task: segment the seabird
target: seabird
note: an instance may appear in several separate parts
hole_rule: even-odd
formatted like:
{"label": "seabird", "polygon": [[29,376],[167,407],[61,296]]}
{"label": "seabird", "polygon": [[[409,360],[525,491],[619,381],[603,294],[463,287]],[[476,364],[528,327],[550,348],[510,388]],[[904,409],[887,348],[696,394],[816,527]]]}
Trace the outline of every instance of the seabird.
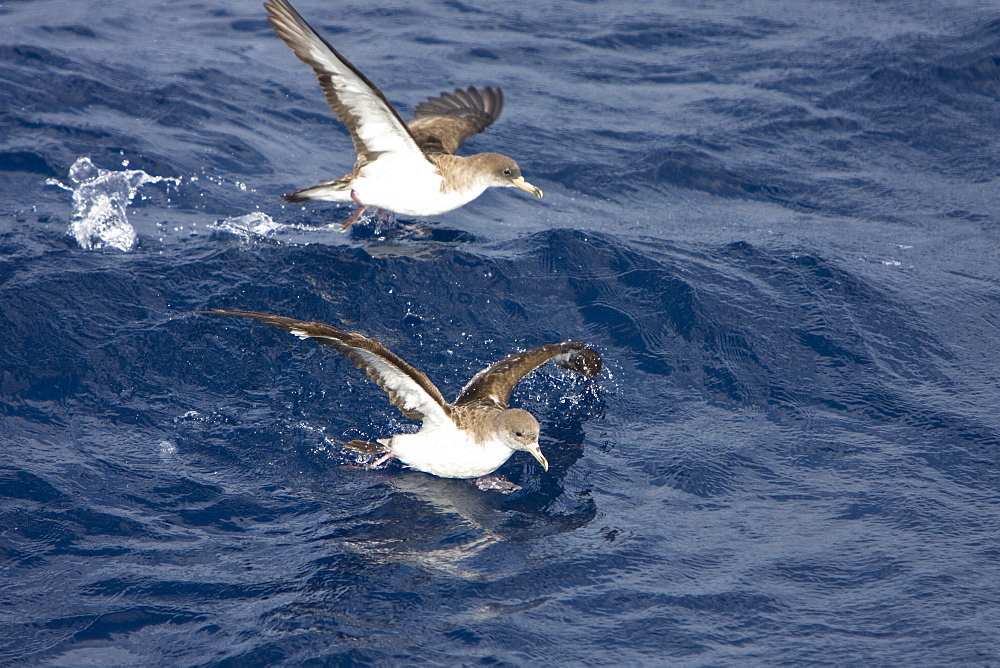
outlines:
{"label": "seabird", "polygon": [[549,361],[589,378],[596,376],[602,368],[601,355],[584,344],[570,341],[546,345],[510,356],[477,373],[464,388],[454,403],[447,402],[440,391],[424,373],[414,368],[375,339],[341,330],[329,325],[252,311],[213,309],[207,313],[252,318],[338,351],[388,394],[390,402],[408,418],[424,422],[417,433],[398,434],[374,443],[357,440],[345,444],[350,448],[368,454],[382,454],[370,467],[375,467],[395,456],[410,468],[447,478],[478,478],[477,484],[481,489],[516,490],[518,486],[491,474],[517,450],[529,452],[547,472],[548,463],[539,446],[539,423],[528,411],[508,407],[509,396],[515,385],[526,375]]}
{"label": "seabird", "polygon": [[301,16],[286,0],[268,0],[264,5],[276,34],[287,43],[301,60],[313,68],[330,107],[349,132],[358,156],[351,174],[284,195],[287,201],[323,200],[356,203],[359,209],[341,225],[345,231],[371,206],[409,216],[437,215],[465,205],[491,186],[516,187],[542,198],[542,190],[525,181],[515,160],[497,153],[483,153],[465,157],[453,153],[467,137],[483,131],[498,118],[504,101],[501,90],[493,87],[460,89],[431,98],[416,107],[415,120],[407,125],[381,91],[362,73],[327,42]]}

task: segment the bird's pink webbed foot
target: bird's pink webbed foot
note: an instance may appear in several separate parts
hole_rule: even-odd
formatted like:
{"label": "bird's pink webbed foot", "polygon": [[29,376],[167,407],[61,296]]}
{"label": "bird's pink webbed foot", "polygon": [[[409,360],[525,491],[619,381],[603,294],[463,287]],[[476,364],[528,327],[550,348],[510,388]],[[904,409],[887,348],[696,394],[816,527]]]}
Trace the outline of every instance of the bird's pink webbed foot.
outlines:
{"label": "bird's pink webbed foot", "polygon": [[365,468],[369,469],[373,469],[377,468],[394,457],[396,456],[392,452],[387,452],[377,459],[365,465]]}
{"label": "bird's pink webbed foot", "polygon": [[365,212],[367,207],[362,203],[354,190],[351,190],[351,199],[356,203],[359,208],[347,219],[341,223],[341,231],[345,232],[351,228],[361,217]]}

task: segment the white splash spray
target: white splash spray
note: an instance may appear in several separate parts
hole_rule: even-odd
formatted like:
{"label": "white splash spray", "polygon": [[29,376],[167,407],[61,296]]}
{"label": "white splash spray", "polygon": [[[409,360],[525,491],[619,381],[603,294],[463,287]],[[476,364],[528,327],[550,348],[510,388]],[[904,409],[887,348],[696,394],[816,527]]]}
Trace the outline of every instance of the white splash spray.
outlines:
{"label": "white splash spray", "polygon": [[228,218],[213,224],[214,229],[248,239],[255,237],[266,237],[289,226],[277,222],[265,213],[258,211],[236,217]]}
{"label": "white splash spray", "polygon": [[46,183],[60,187],[72,193],[73,211],[69,232],[83,248],[88,250],[109,247],[128,252],[134,248],[138,239],[136,231],[128,221],[126,210],[142,185],[165,181],[179,186],[180,179],[165,177],[152,176],[141,170],[112,171],[95,166],[89,157],[79,157],[71,167],[68,174],[70,185],[66,185],[55,179],[49,178]]}

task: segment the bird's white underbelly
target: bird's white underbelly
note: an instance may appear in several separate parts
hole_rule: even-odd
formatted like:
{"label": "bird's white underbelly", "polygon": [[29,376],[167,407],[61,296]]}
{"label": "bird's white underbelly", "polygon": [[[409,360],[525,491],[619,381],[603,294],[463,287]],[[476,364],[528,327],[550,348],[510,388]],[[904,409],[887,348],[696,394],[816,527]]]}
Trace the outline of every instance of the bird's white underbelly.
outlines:
{"label": "bird's white underbelly", "polygon": [[352,183],[353,189],[362,203],[367,206],[376,207],[404,215],[421,216],[437,215],[462,206],[481,194],[485,188],[472,192],[442,191],[442,178],[431,163],[424,161],[396,160],[384,157],[366,166]]}
{"label": "bird's white underbelly", "polygon": [[392,453],[411,468],[426,472],[440,477],[455,478],[475,478],[491,473],[501,466],[513,453],[511,449],[501,443],[493,441],[482,444],[474,442],[456,429],[443,430],[439,428],[431,430],[425,429],[413,434],[401,434],[393,437],[390,446]]}

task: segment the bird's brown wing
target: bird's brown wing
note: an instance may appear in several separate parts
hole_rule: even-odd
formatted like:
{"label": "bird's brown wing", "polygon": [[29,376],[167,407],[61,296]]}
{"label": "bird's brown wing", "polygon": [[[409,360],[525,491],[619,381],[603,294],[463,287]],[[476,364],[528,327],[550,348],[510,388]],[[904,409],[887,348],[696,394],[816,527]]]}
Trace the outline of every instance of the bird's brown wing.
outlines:
{"label": "bird's brown wing", "polygon": [[316,32],[286,0],[267,0],[264,5],[276,34],[288,45],[301,60],[313,68],[329,105],[349,131],[359,158],[360,166],[386,153],[404,153],[421,160],[423,155],[408,127],[391,104],[374,84]]}
{"label": "bird's brown wing", "polygon": [[303,339],[309,339],[319,344],[334,348],[368,375],[370,379],[386,392],[390,400],[407,418],[440,423],[450,420],[450,408],[439,390],[424,373],[411,366],[378,341],[359,334],[346,332],[329,325],[251,311],[214,309],[207,313],[252,318],[284,330]]}
{"label": "bird's brown wing", "polygon": [[445,92],[418,105],[415,110],[415,119],[408,126],[419,147],[428,155],[444,153],[453,154],[465,139],[486,129],[498,118],[503,106],[503,96],[500,88],[486,87],[481,90],[471,86],[464,90],[457,89],[452,93]]}
{"label": "bird's brown wing", "polygon": [[549,361],[589,378],[596,376],[602,368],[601,356],[594,350],[582,343],[570,341],[542,346],[531,350],[509,356],[477,374],[470,381],[455,402],[456,406],[475,403],[495,406],[499,408],[506,408],[512,388],[526,375]]}

